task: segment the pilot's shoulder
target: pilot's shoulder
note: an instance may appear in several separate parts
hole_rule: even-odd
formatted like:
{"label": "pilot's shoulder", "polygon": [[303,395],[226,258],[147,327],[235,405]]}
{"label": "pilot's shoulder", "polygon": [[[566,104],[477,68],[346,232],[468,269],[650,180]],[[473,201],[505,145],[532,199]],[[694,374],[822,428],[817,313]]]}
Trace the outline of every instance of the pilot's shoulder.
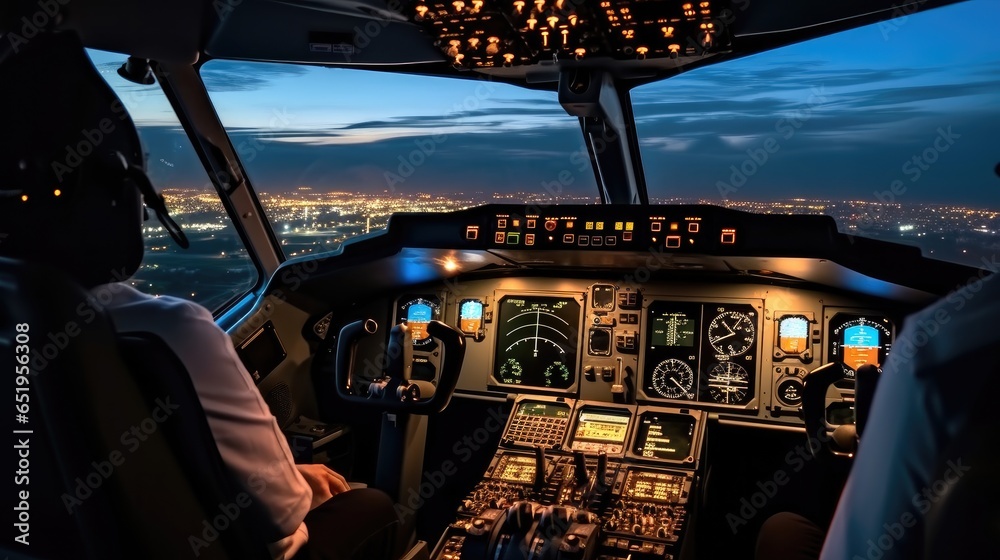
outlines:
{"label": "pilot's shoulder", "polygon": [[126,284],[118,283],[99,286],[90,291],[96,301],[110,318],[118,331],[144,331],[158,333],[166,333],[178,330],[219,330],[211,313],[204,307],[194,302],[171,296],[155,296],[144,293]]}

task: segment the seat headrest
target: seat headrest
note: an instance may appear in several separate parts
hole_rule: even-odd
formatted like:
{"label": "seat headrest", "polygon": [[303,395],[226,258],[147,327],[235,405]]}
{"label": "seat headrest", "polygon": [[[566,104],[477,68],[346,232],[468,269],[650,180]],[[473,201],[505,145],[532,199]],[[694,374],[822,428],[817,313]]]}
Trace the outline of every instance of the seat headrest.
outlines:
{"label": "seat headrest", "polygon": [[41,33],[11,52],[0,65],[0,228],[0,256],[45,263],[66,271],[87,287],[133,275],[139,265],[143,252],[141,198],[126,169],[143,166],[143,151],[136,128],[124,105],[94,67],[75,32]]}

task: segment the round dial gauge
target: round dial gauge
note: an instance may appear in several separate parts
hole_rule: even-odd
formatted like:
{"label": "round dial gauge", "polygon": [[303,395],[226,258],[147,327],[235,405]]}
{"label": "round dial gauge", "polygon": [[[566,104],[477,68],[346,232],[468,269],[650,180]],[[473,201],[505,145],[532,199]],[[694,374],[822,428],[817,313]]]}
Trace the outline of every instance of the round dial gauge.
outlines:
{"label": "round dial gauge", "polygon": [[746,314],[739,312],[729,311],[718,314],[711,322],[708,329],[708,338],[712,348],[722,356],[734,356],[742,354],[749,350],[753,345],[755,336],[755,327],[754,320]]}
{"label": "round dial gauge", "polygon": [[749,389],[750,378],[747,370],[739,364],[734,362],[723,362],[714,365],[709,369],[707,382],[709,394],[713,401],[723,404],[745,404],[750,394]]}
{"label": "round dial gauge", "polygon": [[652,386],[655,391],[664,397],[672,399],[684,399],[691,400],[695,397],[692,390],[694,383],[694,374],[692,368],[682,360],[676,359],[667,359],[657,365],[652,374]]}

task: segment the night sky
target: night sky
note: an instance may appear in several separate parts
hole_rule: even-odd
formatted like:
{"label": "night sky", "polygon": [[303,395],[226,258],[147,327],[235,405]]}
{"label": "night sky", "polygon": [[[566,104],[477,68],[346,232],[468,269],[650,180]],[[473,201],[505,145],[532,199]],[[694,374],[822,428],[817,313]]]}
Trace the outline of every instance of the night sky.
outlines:
{"label": "night sky", "polygon": [[[1000,44],[987,24],[1000,19],[1000,1],[975,0],[696,70],[633,90],[632,95],[650,196],[763,201],[791,197],[864,200],[886,199],[894,187],[896,202],[944,202],[1000,209],[1000,180],[993,171],[1000,158]],[[582,158],[582,140],[576,120],[561,110],[554,93],[531,91],[501,84],[310,67],[215,60],[205,65],[202,76],[258,191],[285,191],[299,186],[358,192],[554,192],[593,197],[596,192],[592,170]],[[114,74],[124,56],[92,51],[92,57],[140,125],[153,179],[160,186],[202,186],[208,181],[159,89],[126,84]]]}

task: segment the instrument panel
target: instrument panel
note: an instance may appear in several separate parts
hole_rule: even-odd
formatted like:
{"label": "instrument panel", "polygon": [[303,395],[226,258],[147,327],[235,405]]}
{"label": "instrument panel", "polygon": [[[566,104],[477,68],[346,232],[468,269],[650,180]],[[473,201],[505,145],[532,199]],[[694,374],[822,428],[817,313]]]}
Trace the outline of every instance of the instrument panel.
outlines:
{"label": "instrument panel", "polygon": [[[830,361],[842,362],[849,378],[836,386],[848,410],[853,396],[852,372],[864,362],[882,366],[891,350],[900,311],[885,307],[885,303],[815,290],[779,287],[763,284],[637,282],[628,276],[616,280],[560,278],[504,278],[469,280],[455,285],[434,285],[409,290],[392,299],[393,323],[408,322],[412,335],[415,377],[433,382],[438,344],[425,333],[428,321],[438,319],[453,325],[467,335],[466,359],[458,387],[459,392],[550,395],[612,403],[673,406],[703,410],[737,418],[801,424],[802,381],[809,371]],[[608,441],[587,437],[614,426],[601,424],[602,413],[596,411],[583,422],[583,432],[569,443],[582,451],[603,450],[614,453],[670,455],[667,449],[635,450],[616,437]]]}

